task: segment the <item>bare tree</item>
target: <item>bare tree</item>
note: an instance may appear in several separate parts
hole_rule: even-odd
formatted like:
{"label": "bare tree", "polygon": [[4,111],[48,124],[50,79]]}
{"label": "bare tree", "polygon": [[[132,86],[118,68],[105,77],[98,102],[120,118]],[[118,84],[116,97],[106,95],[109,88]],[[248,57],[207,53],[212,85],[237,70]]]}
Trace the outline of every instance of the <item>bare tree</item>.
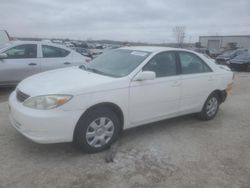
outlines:
{"label": "bare tree", "polygon": [[184,42],[185,37],[185,33],[186,27],[184,26],[176,26],[173,28],[173,32],[175,39],[176,37],[176,41],[179,47],[183,47],[182,46]]}

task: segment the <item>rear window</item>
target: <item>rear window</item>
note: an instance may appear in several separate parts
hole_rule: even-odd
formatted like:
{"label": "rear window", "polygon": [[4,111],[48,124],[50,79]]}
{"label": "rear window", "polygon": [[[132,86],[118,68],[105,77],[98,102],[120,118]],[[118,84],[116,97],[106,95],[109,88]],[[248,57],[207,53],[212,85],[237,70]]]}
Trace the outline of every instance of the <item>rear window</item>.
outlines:
{"label": "rear window", "polygon": [[181,66],[182,74],[192,74],[199,73],[210,72],[212,71],[204,61],[199,58],[199,57],[194,54],[187,52],[179,52],[179,57]]}
{"label": "rear window", "polygon": [[70,51],[60,48],[52,46],[44,45],[42,45],[42,48],[43,58],[50,58],[65,57],[69,55]]}

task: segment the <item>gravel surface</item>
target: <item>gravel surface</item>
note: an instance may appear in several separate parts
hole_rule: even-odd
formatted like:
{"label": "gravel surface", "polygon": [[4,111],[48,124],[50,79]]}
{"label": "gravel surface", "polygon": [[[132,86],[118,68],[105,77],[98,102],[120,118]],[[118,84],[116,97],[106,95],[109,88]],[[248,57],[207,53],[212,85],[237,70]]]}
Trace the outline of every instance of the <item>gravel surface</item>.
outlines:
{"label": "gravel surface", "polygon": [[105,163],[106,151],[96,154],[85,154],[80,152],[69,143],[61,144],[40,145],[28,140],[11,127],[8,118],[8,111],[7,96],[11,89],[2,89],[0,95],[0,187],[16,188],[53,187],[72,187],[76,188],[81,187],[87,188],[104,187],[142,187],[201,188],[222,188],[250,188],[250,73],[237,73],[232,95],[227,100],[221,107],[217,116],[214,120],[207,122],[203,122],[196,119],[192,116],[185,116],[138,127],[125,131],[118,143],[117,151],[113,163]]}

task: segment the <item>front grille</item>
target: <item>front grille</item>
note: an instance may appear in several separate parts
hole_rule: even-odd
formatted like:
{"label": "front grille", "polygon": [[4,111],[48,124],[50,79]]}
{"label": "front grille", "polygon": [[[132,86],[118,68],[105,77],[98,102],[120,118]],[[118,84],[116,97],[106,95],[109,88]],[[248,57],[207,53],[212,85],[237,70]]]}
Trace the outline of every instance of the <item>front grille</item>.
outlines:
{"label": "front grille", "polygon": [[16,97],[19,102],[23,102],[30,97],[30,96],[24,93],[17,89],[16,96]]}

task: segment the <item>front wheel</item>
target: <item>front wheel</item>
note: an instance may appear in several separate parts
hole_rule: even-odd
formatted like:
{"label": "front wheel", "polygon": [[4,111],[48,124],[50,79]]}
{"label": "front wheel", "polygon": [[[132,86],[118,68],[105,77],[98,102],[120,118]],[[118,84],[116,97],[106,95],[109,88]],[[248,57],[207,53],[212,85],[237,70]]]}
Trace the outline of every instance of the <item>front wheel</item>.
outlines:
{"label": "front wheel", "polygon": [[216,115],[217,113],[219,108],[220,102],[219,98],[217,94],[214,93],[210,95],[206,101],[201,112],[198,115],[198,117],[202,120],[209,120],[213,119]]}
{"label": "front wheel", "polygon": [[116,114],[111,110],[102,107],[97,109],[92,110],[83,116],[79,121],[76,127],[74,135],[74,141],[78,147],[84,151],[89,153],[93,153],[101,151],[108,148],[118,137],[120,128],[120,125],[119,120]]}

